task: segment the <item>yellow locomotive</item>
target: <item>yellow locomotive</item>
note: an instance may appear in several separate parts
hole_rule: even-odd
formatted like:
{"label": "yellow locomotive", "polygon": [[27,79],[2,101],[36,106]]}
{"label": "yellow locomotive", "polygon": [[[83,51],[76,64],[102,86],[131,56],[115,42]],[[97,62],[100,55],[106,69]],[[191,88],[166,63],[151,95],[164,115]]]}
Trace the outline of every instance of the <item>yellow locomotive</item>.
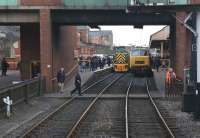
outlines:
{"label": "yellow locomotive", "polygon": [[131,71],[135,74],[141,73],[145,75],[152,76],[153,74],[152,70],[151,69],[150,62],[150,58],[148,48],[138,47],[132,47],[130,53],[130,67]]}
{"label": "yellow locomotive", "polygon": [[116,72],[127,72],[129,69],[129,54],[126,50],[125,47],[115,47],[115,54],[113,58],[113,70]]}

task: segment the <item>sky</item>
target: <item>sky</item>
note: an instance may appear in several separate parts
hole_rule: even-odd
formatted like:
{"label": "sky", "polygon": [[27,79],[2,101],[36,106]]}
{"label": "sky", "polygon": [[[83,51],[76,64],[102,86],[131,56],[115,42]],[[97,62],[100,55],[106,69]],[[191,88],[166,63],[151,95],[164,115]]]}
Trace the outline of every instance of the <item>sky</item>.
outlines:
{"label": "sky", "polygon": [[143,29],[134,29],[133,26],[100,26],[101,28],[101,30],[112,30],[113,32],[114,45],[119,46],[126,46],[131,45],[142,46],[146,45],[147,46],[149,45],[150,35],[160,30],[166,26],[144,26]]}

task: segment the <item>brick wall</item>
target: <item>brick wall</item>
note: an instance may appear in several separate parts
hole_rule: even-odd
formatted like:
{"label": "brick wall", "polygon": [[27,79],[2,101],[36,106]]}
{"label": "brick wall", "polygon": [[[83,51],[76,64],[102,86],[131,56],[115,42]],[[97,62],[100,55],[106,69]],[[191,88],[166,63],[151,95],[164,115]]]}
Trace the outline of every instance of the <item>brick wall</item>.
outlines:
{"label": "brick wall", "polygon": [[21,5],[25,6],[23,5],[28,6],[57,6],[61,5],[61,0],[21,0],[20,4],[21,2]]}
{"label": "brick wall", "polygon": [[[188,30],[181,24],[177,21],[176,22],[176,52],[175,65],[175,69],[178,77],[182,79],[183,79],[183,70],[184,68],[188,68],[190,66],[191,52],[191,32]],[[178,12],[176,15],[179,19],[184,20],[186,16],[186,13],[182,12]]]}
{"label": "brick wall", "polygon": [[30,79],[31,77],[31,62],[34,61],[39,61],[40,59],[40,36],[39,25],[31,24],[25,24],[27,25],[22,25],[20,29],[21,33],[20,35],[21,43],[21,61],[22,65],[21,72],[22,73],[21,76],[22,79]]}
{"label": "brick wall", "polygon": [[58,70],[62,67],[64,67],[66,72],[68,72],[76,65],[76,61],[74,57],[74,49],[78,47],[77,44],[78,37],[77,34],[77,30],[75,26],[53,26],[57,28],[56,31],[54,29],[54,38],[55,36],[59,36],[60,37],[56,38],[58,40],[54,40],[53,53],[53,68],[54,76],[55,76]]}
{"label": "brick wall", "polygon": [[[54,25],[53,28],[53,39],[54,37],[53,44],[53,76],[57,76],[56,75],[58,71],[61,67],[64,67],[66,73],[70,71],[76,65],[76,61],[74,57],[74,49],[77,48],[77,44],[78,37],[76,27],[72,26],[58,26]],[[57,86],[57,82],[55,79],[53,82],[53,90],[56,90]],[[73,77],[75,72],[74,72],[69,76],[67,76],[66,81],[67,82]]]}
{"label": "brick wall", "polygon": [[46,79],[46,91],[49,92],[52,90],[52,82],[53,74],[52,70],[53,66],[52,57],[52,30],[51,17],[50,10],[48,9],[41,9],[40,12],[40,48],[41,66],[41,73]]}
{"label": "brick wall", "polygon": [[88,30],[86,28],[85,30],[83,29],[81,30],[79,30],[80,36],[80,40],[85,43],[88,43]]}
{"label": "brick wall", "polygon": [[200,4],[200,0],[190,0],[190,3],[193,4]]}
{"label": "brick wall", "polygon": [[80,37],[81,37],[79,32],[77,30],[77,41],[76,45],[77,47],[75,48],[80,48]]}
{"label": "brick wall", "polygon": [[19,60],[21,60],[21,52],[20,47],[18,48],[13,49],[15,50],[15,57]]}

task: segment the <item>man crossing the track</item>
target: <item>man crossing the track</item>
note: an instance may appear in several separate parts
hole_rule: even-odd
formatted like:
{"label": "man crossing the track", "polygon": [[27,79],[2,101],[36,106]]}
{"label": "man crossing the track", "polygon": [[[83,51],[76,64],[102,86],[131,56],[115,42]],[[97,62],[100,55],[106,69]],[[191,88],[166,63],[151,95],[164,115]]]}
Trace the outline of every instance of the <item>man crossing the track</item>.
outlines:
{"label": "man crossing the track", "polygon": [[81,77],[78,71],[75,77],[75,81],[74,82],[75,88],[71,93],[71,95],[77,91],[78,91],[80,97],[81,95]]}

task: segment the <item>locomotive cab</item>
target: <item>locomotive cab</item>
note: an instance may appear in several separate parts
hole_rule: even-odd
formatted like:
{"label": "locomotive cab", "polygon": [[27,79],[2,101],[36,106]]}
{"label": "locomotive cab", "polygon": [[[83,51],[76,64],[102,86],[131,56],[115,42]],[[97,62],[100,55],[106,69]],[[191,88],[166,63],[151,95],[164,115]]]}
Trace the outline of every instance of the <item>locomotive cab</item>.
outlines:
{"label": "locomotive cab", "polygon": [[152,72],[150,64],[150,58],[149,53],[147,48],[140,48],[136,47],[138,48],[133,47],[130,52],[130,67],[131,71],[135,74],[139,74],[138,73],[150,76],[152,76]]}
{"label": "locomotive cab", "polygon": [[120,47],[116,48],[116,51],[114,56],[113,65],[113,70],[116,72],[127,72],[129,69],[129,54],[125,49],[124,47]]}

